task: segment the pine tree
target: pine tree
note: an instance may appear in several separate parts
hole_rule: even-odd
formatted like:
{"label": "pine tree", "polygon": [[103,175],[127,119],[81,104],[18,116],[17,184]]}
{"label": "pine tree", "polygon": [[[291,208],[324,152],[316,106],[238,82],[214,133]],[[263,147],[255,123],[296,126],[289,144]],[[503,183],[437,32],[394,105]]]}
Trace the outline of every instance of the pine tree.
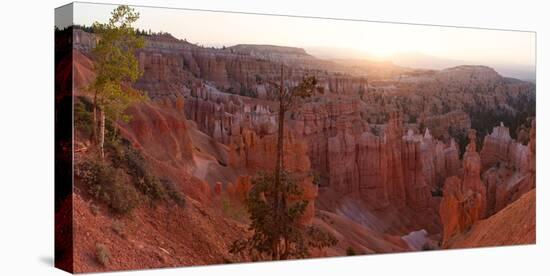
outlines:
{"label": "pine tree", "polygon": [[290,89],[285,86],[284,77],[284,67],[281,65],[281,77],[280,84],[271,83],[279,87],[277,98],[279,104],[278,119],[278,128],[277,151],[275,169],[273,173],[260,172],[253,180],[253,184],[247,199],[247,208],[250,214],[251,223],[250,228],[253,232],[252,238],[236,240],[229,251],[235,254],[246,253],[255,260],[262,260],[268,258],[272,260],[307,257],[309,253],[309,247],[320,248],[334,245],[337,241],[331,235],[311,226],[302,226],[298,222],[308,204],[305,200],[290,203],[288,198],[299,198],[303,191],[296,185],[296,180],[284,169],[284,124],[286,112],[292,109],[300,99],[311,97],[315,93],[317,81],[315,77],[304,77],[298,85]]}
{"label": "pine tree", "polygon": [[97,45],[93,50],[95,65],[96,78],[89,88],[93,93],[93,113],[94,125],[92,135],[92,140],[99,148],[100,157],[103,158],[103,148],[105,137],[105,119],[113,121],[122,120],[126,121],[130,118],[123,113],[131,102],[145,98],[141,92],[128,87],[123,88],[123,84],[130,84],[138,79],[141,75],[137,58],[135,57],[136,51],[144,46],[144,40],[136,34],[132,24],[138,20],[139,14],[128,6],[122,5],[112,11],[109,23],[94,22],[93,27],[94,32],[100,39]]}

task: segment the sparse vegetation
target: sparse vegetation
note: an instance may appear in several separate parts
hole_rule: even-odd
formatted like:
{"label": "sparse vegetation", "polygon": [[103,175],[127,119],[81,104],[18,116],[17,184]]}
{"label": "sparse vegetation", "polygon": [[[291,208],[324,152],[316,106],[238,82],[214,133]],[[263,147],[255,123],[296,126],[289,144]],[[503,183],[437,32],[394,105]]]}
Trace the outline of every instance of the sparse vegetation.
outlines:
{"label": "sparse vegetation", "polygon": [[77,173],[82,179],[87,186],[87,192],[94,198],[108,205],[113,212],[123,214],[130,212],[137,205],[138,199],[137,192],[134,187],[124,182],[124,172],[120,169],[114,168],[101,161],[92,159],[82,163],[79,167]]}
{"label": "sparse vegetation", "polygon": [[160,180],[166,192],[170,199],[172,199],[178,206],[183,208],[185,206],[186,202],[185,198],[172,181],[168,179],[162,179]]}
{"label": "sparse vegetation", "polygon": [[244,223],[249,221],[248,220],[247,215],[248,215],[247,211],[246,206],[243,205],[228,197],[225,194],[220,198],[221,208],[224,215],[230,218]]}
{"label": "sparse vegetation", "polygon": [[146,161],[142,154],[137,150],[132,147],[132,146],[127,140],[114,137],[113,139],[109,139],[106,147],[113,161],[114,166],[124,169],[130,176],[137,190],[148,197],[152,200],[164,199],[165,197],[164,189],[158,177],[150,173],[150,168],[147,166]]}
{"label": "sparse vegetation", "polygon": [[[78,165],[76,170],[77,176],[81,178],[86,186],[86,191],[95,199],[106,204],[114,213],[121,214],[126,214],[136,207],[140,201],[140,194],[145,196],[151,200],[151,202],[159,200],[171,200],[180,207],[185,207],[185,197],[170,179],[160,179],[152,173],[143,155],[130,144],[127,140],[119,138],[114,132],[109,132],[112,134],[107,136],[106,144],[107,160],[102,160],[97,157],[91,157],[82,162]],[[110,124],[106,126],[110,129]]]}
{"label": "sparse vegetation", "polygon": [[355,251],[352,247],[348,247],[346,250],[346,255],[349,256],[353,256],[357,255]]}
{"label": "sparse vegetation", "polygon": [[482,106],[474,105],[467,108],[467,112],[470,114],[471,120],[471,128],[478,130],[478,147],[481,143],[482,138],[491,133],[493,127],[500,125],[501,122],[510,129],[510,134],[513,139],[517,138],[517,131],[532,117],[536,116],[535,92],[529,93],[521,94],[515,98],[509,97],[506,103],[516,111],[509,111],[509,107],[497,106],[494,108],[487,108]]}
{"label": "sparse vegetation", "polygon": [[166,178],[160,179],[151,173],[151,169],[149,168],[145,159],[139,151],[132,147],[130,143],[126,140],[122,139],[117,142],[110,144],[109,148],[113,155],[114,162],[125,169],[131,177],[137,190],[148,197],[152,200],[165,200],[170,199],[174,201],[178,206],[183,207],[185,206],[185,199],[183,195],[172,181]]}
{"label": "sparse vegetation", "polygon": [[96,249],[95,253],[96,259],[99,264],[103,266],[107,266],[109,264],[110,260],[110,253],[106,246],[104,244],[98,243],[96,245]]}
{"label": "sparse vegetation", "polygon": [[255,260],[263,260],[267,259],[280,260],[292,258],[303,258],[309,256],[309,248],[321,248],[335,245],[337,241],[333,236],[315,227],[300,225],[299,220],[304,212],[308,202],[302,199],[291,203],[286,197],[282,206],[277,206],[276,195],[283,194],[297,199],[302,194],[302,190],[297,186],[295,181],[286,171],[282,171],[279,185],[275,185],[275,173],[260,172],[253,180],[253,184],[246,201],[246,205],[249,213],[251,222],[250,227],[254,232],[251,238],[237,240],[232,244],[230,252],[234,254],[247,254]]}
{"label": "sparse vegetation", "polygon": [[134,149],[129,145],[124,147],[124,160],[126,165],[128,169],[129,174],[133,177],[134,183],[139,191],[147,196],[153,200],[164,199],[164,190],[160,181],[157,177],[151,174],[142,155],[138,151]]}
{"label": "sparse vegetation", "polygon": [[[94,59],[94,70],[97,76],[88,89],[92,92],[91,99],[79,97],[74,106],[75,122],[77,129],[90,138],[93,145],[98,147],[91,152],[99,152],[99,156],[90,158],[80,164],[77,169],[86,187],[87,192],[95,199],[106,204],[115,213],[124,214],[129,212],[138,204],[140,193],[153,200],[157,200],[170,198],[180,206],[184,205],[185,199],[173,184],[162,183],[155,175],[151,174],[142,155],[127,142],[118,137],[116,121],[129,121],[129,116],[123,112],[133,102],[147,99],[142,92],[125,86],[138,79],[141,74],[135,54],[136,50],[144,46],[144,40],[139,35],[151,35],[152,33],[134,29],[131,25],[139,19],[139,14],[128,6],[122,5],[113,10],[108,23],[95,22],[92,27],[76,26],[81,29],[98,34],[102,38],[93,50],[92,55]],[[110,160],[104,160],[106,147]]]}
{"label": "sparse vegetation", "polygon": [[112,224],[111,227],[114,232],[118,235],[124,238],[125,237],[125,233],[124,230],[125,226],[124,223],[119,220],[115,220]]}
{"label": "sparse vegetation", "polygon": [[93,120],[92,107],[90,103],[83,97],[79,97],[77,101],[75,101],[74,106],[74,124],[76,129],[82,132],[85,137],[91,137],[93,130]]}

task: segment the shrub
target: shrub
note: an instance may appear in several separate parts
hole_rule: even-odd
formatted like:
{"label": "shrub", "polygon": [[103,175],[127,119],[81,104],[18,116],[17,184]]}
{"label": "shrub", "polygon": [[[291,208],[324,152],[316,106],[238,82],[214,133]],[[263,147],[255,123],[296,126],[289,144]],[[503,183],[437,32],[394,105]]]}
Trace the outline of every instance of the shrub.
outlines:
{"label": "shrub", "polygon": [[186,202],[184,197],[183,195],[177,188],[171,180],[167,179],[161,179],[160,181],[162,184],[168,196],[180,207],[184,207]]}
{"label": "shrub", "polygon": [[357,255],[355,251],[352,247],[348,247],[346,250],[346,255],[349,256],[353,256]]}
{"label": "shrub", "polygon": [[110,158],[114,167],[123,167],[121,166],[125,164],[125,159],[124,142],[116,139],[107,139],[105,142],[105,150]]}
{"label": "shrub", "polygon": [[145,159],[143,157],[139,152],[128,145],[125,148],[125,154],[124,158],[128,167],[128,171],[133,178],[137,189],[141,192],[149,197],[154,200],[159,199],[163,199],[164,195],[163,188],[159,179],[155,176],[150,174],[146,165]]}
{"label": "shrub", "polygon": [[157,177],[152,175],[146,174],[144,177],[138,178],[135,184],[136,184],[136,188],[141,192],[150,198],[154,200],[163,199],[165,199],[165,195],[161,185],[160,181]]}
{"label": "shrub", "polygon": [[309,256],[309,248],[320,249],[336,245],[338,241],[332,234],[314,226],[303,226],[298,222],[303,214],[308,202],[304,200],[284,204],[282,209],[278,203],[277,198],[289,199],[301,196],[303,191],[296,183],[295,178],[283,170],[280,174],[279,182],[277,184],[277,173],[261,172],[252,179],[252,186],[246,199],[246,205],[250,220],[249,230],[254,231],[251,237],[235,240],[228,251],[233,254],[246,254],[252,257],[252,260],[261,260],[266,259],[279,260],[293,258],[303,258]]}
{"label": "shrub", "polygon": [[97,244],[96,245],[96,251],[95,253],[98,263],[104,266],[108,265],[110,257],[110,254],[106,246],[100,243],[99,243]]}
{"label": "shrub", "polygon": [[124,223],[118,220],[116,220],[112,223],[111,227],[114,232],[118,235],[122,237],[125,237],[124,229],[125,227]]}
{"label": "shrub", "polygon": [[86,104],[87,103],[82,100],[75,102],[73,107],[74,113],[74,124],[77,130],[81,131],[87,137],[91,136],[93,129],[93,117],[91,107]]}
{"label": "shrub", "polygon": [[221,207],[222,211],[225,216],[238,221],[244,223],[248,222],[248,213],[246,208],[247,207],[224,195],[221,199]]}
{"label": "shrub", "polygon": [[88,189],[88,193],[94,198],[107,204],[114,212],[122,214],[128,213],[130,211],[137,205],[137,193],[133,187],[124,182],[124,172],[120,169],[116,169],[109,166],[104,162],[97,160],[90,160],[83,163],[80,168],[79,173]]}
{"label": "shrub", "polygon": [[98,200],[106,203],[114,212],[123,214],[128,212],[138,205],[139,192],[152,200],[166,200],[170,199],[181,207],[185,207],[185,199],[183,195],[177,188],[172,181],[165,179],[161,180],[156,176],[150,173],[150,170],[143,155],[137,150],[126,140],[113,136],[113,139],[106,140],[105,148],[110,161],[109,163],[99,160],[92,160],[86,161],[77,167],[76,174],[82,178],[84,183],[87,185],[88,193]]}

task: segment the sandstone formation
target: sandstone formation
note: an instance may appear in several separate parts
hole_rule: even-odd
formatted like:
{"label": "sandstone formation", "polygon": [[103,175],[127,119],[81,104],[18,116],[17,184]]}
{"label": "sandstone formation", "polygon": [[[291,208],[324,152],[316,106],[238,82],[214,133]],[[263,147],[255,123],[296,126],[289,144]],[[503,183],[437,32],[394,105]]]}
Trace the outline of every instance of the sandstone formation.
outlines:
{"label": "sandstone formation", "polygon": [[444,114],[431,116],[420,119],[420,123],[424,124],[425,127],[430,129],[432,133],[435,137],[441,137],[447,134],[448,136],[448,129],[452,128],[459,131],[465,132],[471,128],[471,123],[470,116],[466,113],[462,111],[455,110]]}
{"label": "sandstone formation", "polygon": [[442,200],[440,206],[440,214],[443,227],[443,236],[442,238],[444,246],[450,238],[467,230],[477,221],[485,217],[487,195],[486,188],[480,177],[481,163],[479,155],[476,151],[475,141],[476,139],[475,131],[469,131],[469,137],[470,141],[463,159],[463,172],[462,179],[455,176],[449,178],[445,181]]}
{"label": "sandstone formation", "polygon": [[506,245],[511,245],[534,244],[536,241],[536,195],[535,190],[531,190],[512,203],[489,218],[476,222],[468,232],[455,236],[446,243],[444,248],[459,248],[488,247]]}
{"label": "sandstone formation", "polygon": [[[446,144],[433,138],[428,140],[425,134],[424,143],[426,150],[424,166],[425,170],[426,180],[428,184],[432,189],[432,191],[437,191],[442,190],[444,182],[447,177],[458,175],[461,168],[461,164],[458,146],[452,138],[448,144]],[[429,157],[433,155],[433,159]],[[429,134],[427,129],[427,134]]]}
{"label": "sandstone formation", "polygon": [[228,184],[226,189],[228,194],[235,199],[239,201],[244,203],[249,192],[252,186],[252,178],[249,176],[239,176],[233,185],[233,183],[228,183]]}
{"label": "sandstone formation", "polygon": [[460,82],[469,81],[486,84],[488,88],[492,84],[501,80],[501,76],[493,69],[486,66],[464,65],[462,66],[458,66],[442,70],[436,74],[436,79],[443,81]]}
{"label": "sandstone formation", "polygon": [[187,100],[186,117],[192,121],[196,122],[198,129],[207,134],[219,142],[228,145],[232,142],[234,136],[239,136],[242,128],[252,129],[262,135],[271,134],[275,132],[276,128],[275,118],[276,114],[272,111],[270,106],[251,102],[238,96],[224,93],[209,85],[198,83],[186,94]]}
{"label": "sandstone formation", "polygon": [[[447,246],[454,236],[460,236],[479,220],[499,212],[526,193],[534,188],[534,170],[528,168],[530,164],[534,164],[534,149],[529,148],[535,144],[535,125],[533,121],[531,132],[531,139],[528,146],[524,146],[512,140],[506,127],[502,125],[495,127],[492,134],[485,137],[482,151],[479,156],[475,150],[475,136],[470,134],[471,141],[463,158],[464,166],[462,179],[454,177],[447,179],[444,190],[440,209],[441,219],[444,227],[443,234],[443,244]],[[480,179],[480,174],[483,170],[483,183]]]}
{"label": "sandstone formation", "polygon": [[[184,87],[189,88],[189,81],[198,80],[209,81],[222,91],[234,94],[251,91],[255,93],[268,95],[271,91],[269,81],[279,80],[278,70],[281,60],[289,66],[285,78],[291,82],[296,82],[306,73],[318,76],[320,86],[325,87],[326,93],[349,96],[359,96],[370,107],[364,111],[371,116],[381,118],[388,115],[389,110],[397,110],[403,113],[407,120],[411,116],[418,118],[444,114],[456,110],[468,110],[480,106],[490,109],[506,105],[513,110],[517,105],[512,101],[519,96],[531,98],[535,95],[529,94],[535,89],[532,84],[502,77],[492,69],[484,66],[460,66],[439,71],[427,70],[398,70],[382,79],[376,74],[366,75],[367,71],[357,70],[358,66],[319,60],[296,48],[258,45],[239,45],[222,49],[204,48],[166,34],[146,37],[147,47],[141,50],[138,57],[145,74],[136,87],[147,91],[151,97],[179,93]],[[78,29],[74,31],[75,49],[87,53],[94,47],[97,40],[94,35]],[[434,129],[435,137],[440,134]],[[375,116],[378,112],[382,116]]]}
{"label": "sandstone formation", "polygon": [[183,99],[180,98],[174,101],[170,100],[163,101],[159,100],[149,103],[145,103],[133,106],[128,110],[128,114],[132,116],[132,120],[128,124],[120,123],[120,134],[131,143],[133,147],[140,151],[147,160],[154,173],[178,183],[186,194],[197,200],[208,201],[212,194],[212,187],[205,181],[191,175],[192,171],[199,165],[197,154],[190,136],[192,130],[184,116]]}
{"label": "sandstone formation", "polygon": [[535,162],[535,123],[533,120],[530,135],[529,144],[526,146],[516,142],[510,136],[509,129],[502,125],[495,127],[490,135],[485,137],[481,154],[482,164],[486,170],[483,175],[488,191],[488,214],[490,215],[499,211],[512,202],[516,200],[522,195],[535,187],[535,170],[534,166]]}
{"label": "sandstone formation", "polygon": [[491,167],[506,163],[513,167],[512,169],[524,172],[527,170],[527,157],[528,147],[516,142],[511,138],[508,128],[501,123],[501,125],[493,128],[492,133],[484,137],[483,147],[480,153],[482,160],[482,166],[484,170],[486,170]]}
{"label": "sandstone formation", "polygon": [[308,104],[296,117],[295,128],[309,143],[309,154],[314,169],[320,172],[321,179],[326,181],[323,185],[342,195],[355,194],[372,203],[377,208],[382,208],[392,204],[396,206],[408,206],[418,210],[427,208],[431,200],[431,191],[441,186],[445,177],[457,174],[459,167],[458,150],[453,141],[449,146],[433,139],[428,129],[424,135],[417,135],[410,132],[404,136],[401,116],[397,113],[393,113],[384,129],[384,136],[374,135],[362,120],[355,104],[345,105],[338,101],[329,105],[327,109],[320,105]]}
{"label": "sandstone formation", "polygon": [[[404,162],[403,166],[404,170],[404,178],[408,183],[405,184],[407,197],[406,200],[407,204],[415,209],[420,209],[427,208],[429,205],[431,197],[431,190],[426,181],[425,176],[427,170],[424,169],[424,164],[429,164],[430,162],[425,161],[428,154],[422,149],[422,145],[413,135],[412,130],[409,131],[403,143],[403,158]],[[422,137],[420,141],[422,141],[424,137]]]}
{"label": "sandstone formation", "polygon": [[123,129],[125,133],[134,143],[136,147],[143,149],[153,158],[162,162],[168,163],[183,169],[193,165],[192,147],[188,129],[184,115],[183,104],[183,99],[179,98],[174,101],[159,101],[155,104],[143,104],[131,107],[127,112],[132,116],[132,120]]}
{"label": "sandstone formation", "polygon": [[[260,137],[253,131],[246,129],[242,129],[240,134],[233,137],[233,141],[230,147],[229,165],[234,168],[246,171],[252,175],[260,171],[273,171],[276,163],[275,159],[277,148],[277,136],[273,134]],[[315,212],[314,201],[317,196],[318,188],[313,182],[313,177],[310,171],[310,162],[307,153],[307,145],[296,139],[290,132],[286,131],[283,144],[284,160],[283,158],[284,169],[292,173],[296,179],[298,185],[302,191],[302,195],[290,200],[305,200],[309,202],[301,219],[301,223],[310,224]],[[239,190],[238,181],[232,189]],[[250,188],[251,184],[244,187]]]}

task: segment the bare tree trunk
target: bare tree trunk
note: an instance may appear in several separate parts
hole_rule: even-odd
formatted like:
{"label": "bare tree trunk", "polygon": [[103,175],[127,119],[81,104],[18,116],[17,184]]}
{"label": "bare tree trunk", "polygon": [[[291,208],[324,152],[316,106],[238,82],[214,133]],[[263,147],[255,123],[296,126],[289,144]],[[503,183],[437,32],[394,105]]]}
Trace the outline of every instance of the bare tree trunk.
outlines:
{"label": "bare tree trunk", "polygon": [[281,174],[283,169],[284,169],[282,165],[283,163],[283,152],[284,140],[283,142],[284,134],[284,122],[285,110],[283,105],[281,104],[280,106],[278,122],[278,130],[277,151],[276,166],[275,170],[276,176],[276,184],[280,186]]}
{"label": "bare tree trunk", "polygon": [[103,110],[99,110],[99,143],[100,157],[102,161],[104,158],[104,150],[105,130],[105,114]]}
{"label": "bare tree trunk", "polygon": [[91,134],[90,139],[92,143],[92,144],[96,144],[98,140],[97,137],[97,132],[98,134],[97,127],[98,129],[98,124],[97,109],[98,111],[97,102],[97,89],[94,94],[93,103],[93,125]]}
{"label": "bare tree trunk", "polygon": [[117,123],[119,121],[117,120],[112,122],[113,126],[112,140],[110,141],[115,141],[117,139],[119,131],[119,127]]}
{"label": "bare tree trunk", "polygon": [[279,101],[278,129],[277,152],[275,172],[276,176],[276,182],[277,188],[280,184],[280,176],[282,168],[283,143],[284,127],[284,117],[285,113],[284,102],[284,84],[283,65],[281,65],[281,78],[280,82]]}
{"label": "bare tree trunk", "polygon": [[[275,171],[275,192],[276,190],[274,206],[275,212],[275,220],[280,220],[282,217],[283,210],[281,210],[282,206],[281,201],[282,203],[281,184],[282,163],[283,153],[283,146],[284,124],[284,117],[285,113],[284,102],[284,76],[283,65],[281,65],[281,75],[279,97],[279,105],[278,128],[277,151]],[[272,251],[272,260],[280,260],[280,247],[281,231],[276,231],[277,234],[274,238]]]}

